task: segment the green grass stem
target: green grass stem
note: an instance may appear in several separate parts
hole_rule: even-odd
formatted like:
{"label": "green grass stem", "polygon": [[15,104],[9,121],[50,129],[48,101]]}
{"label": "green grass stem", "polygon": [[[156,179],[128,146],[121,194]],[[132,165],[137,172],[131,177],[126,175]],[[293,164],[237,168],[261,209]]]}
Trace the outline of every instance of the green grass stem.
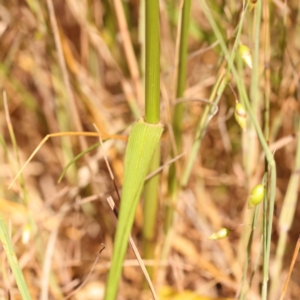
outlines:
{"label": "green grass stem", "polygon": [[31,300],[31,297],[24,277],[21,269],[18,262],[12,243],[5,225],[1,217],[0,218],[0,239],[8,260],[18,287],[23,300]]}
{"label": "green grass stem", "polygon": [[[160,42],[159,9],[159,0],[145,0],[145,7],[145,60],[145,121],[152,124],[157,124],[160,120]],[[144,198],[144,205],[143,209],[144,213],[143,232],[143,241],[144,259],[153,259],[154,255],[157,218],[158,201],[159,179],[159,173],[145,183]],[[158,143],[157,148],[151,161],[149,167],[148,174],[157,169],[160,163],[160,143]],[[148,267],[151,277],[152,269]]]}
{"label": "green grass stem", "polygon": [[146,55],[145,78],[145,121],[148,123],[157,124],[160,120],[160,40],[159,17],[159,0],[146,0],[145,4],[146,16],[146,50],[145,57]]}
{"label": "green grass stem", "polygon": [[[179,53],[177,76],[176,94],[176,98],[183,98],[186,85],[187,61],[187,49],[188,33],[190,16],[191,0],[185,0],[183,6],[181,14],[180,30]],[[173,123],[172,125],[177,148],[177,152],[181,151],[182,122],[184,109],[184,103],[177,103],[174,110]]]}
{"label": "green grass stem", "polygon": [[226,84],[224,78],[224,73],[221,73],[218,78],[217,82],[215,84],[211,94],[209,100],[212,104],[206,106],[202,115],[199,123],[197,127],[195,136],[194,140],[187,164],[184,171],[181,182],[181,186],[184,187],[187,185],[197,154],[201,144],[202,139],[205,133],[208,123],[216,110],[217,105],[221,97],[222,93],[217,93],[219,90],[223,92],[225,88]]}
{"label": "green grass stem", "polygon": [[[159,201],[158,196],[158,191],[160,174],[157,174],[145,182],[144,189],[144,194],[143,217],[143,225],[142,229],[143,237],[143,253],[144,259],[153,259],[155,251],[156,241],[155,237],[157,232],[157,218]],[[160,161],[160,147],[157,147],[153,155],[152,160],[148,172],[148,174],[156,170],[159,165]],[[153,267],[147,267],[150,278],[154,277],[153,276]]]}
{"label": "green grass stem", "polygon": [[[185,0],[182,7],[181,16],[179,24],[180,28],[179,46],[178,61],[177,80],[176,89],[176,98],[183,98],[186,85],[187,62],[188,38],[190,18],[191,0]],[[166,233],[172,225],[174,212],[174,204],[176,203],[178,190],[178,170],[176,170],[176,164],[172,164],[169,169],[168,188],[169,196],[172,203],[167,207],[164,226]],[[174,109],[172,127],[176,144],[176,149],[173,150],[173,155],[177,155],[177,153],[181,152],[182,146],[182,127],[184,108],[184,103],[180,102],[182,103],[177,103]]]}

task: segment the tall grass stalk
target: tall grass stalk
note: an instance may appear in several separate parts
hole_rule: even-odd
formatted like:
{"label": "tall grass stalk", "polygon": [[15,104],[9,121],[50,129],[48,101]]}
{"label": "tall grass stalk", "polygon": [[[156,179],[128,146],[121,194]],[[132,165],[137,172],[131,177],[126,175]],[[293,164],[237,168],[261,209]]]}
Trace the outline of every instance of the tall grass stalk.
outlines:
{"label": "tall grass stalk", "polygon": [[211,94],[209,100],[212,104],[206,106],[203,112],[199,123],[198,123],[194,140],[188,161],[185,168],[181,181],[181,186],[184,187],[187,185],[192,169],[195,160],[201,144],[202,139],[205,133],[208,123],[216,110],[217,105],[225,88],[226,84],[224,78],[224,72],[220,72],[217,82],[215,84]]}
{"label": "tall grass stalk", "polygon": [[145,120],[147,123],[156,124],[160,121],[160,41],[159,18],[159,4],[158,0],[146,0],[145,4],[146,16],[146,23],[145,27],[146,29],[145,33],[146,37],[146,51],[145,55],[146,59],[145,74]]}
{"label": "tall grass stalk", "polygon": [[[125,256],[131,229],[133,224],[135,213],[147,173],[150,168],[157,168],[159,160],[153,159],[153,155],[155,152],[159,154],[159,143],[163,128],[162,124],[159,122],[160,118],[160,68],[159,59],[160,55],[159,12],[159,6],[158,1],[147,0],[145,5],[146,13],[146,68],[145,72],[146,76],[145,87],[145,121],[141,119],[133,125],[129,135],[125,158],[124,181],[121,200],[117,230],[115,236],[112,263],[107,280],[105,295],[105,300],[114,300],[117,295],[118,285],[122,270],[122,264]],[[158,193],[158,185],[155,181],[155,188],[151,192],[151,198],[145,199],[145,204],[151,209],[158,206],[153,204],[153,201],[157,201]],[[156,224],[147,220],[144,226]],[[156,212],[150,214],[156,217]],[[154,160],[156,165],[152,164]],[[146,216],[149,212],[146,210]]]}
{"label": "tall grass stalk", "polygon": [[[250,90],[251,108],[259,123],[261,100],[259,85],[260,72],[259,68],[260,48],[261,16],[262,17],[262,1],[257,1],[254,11],[254,16],[252,40],[253,45],[252,66]],[[268,223],[272,223],[273,214],[268,216],[268,209],[272,209],[268,202],[268,198],[269,184],[268,185],[269,169],[268,163],[266,160],[265,167],[264,181],[265,191],[265,195],[263,203],[263,261],[264,259],[263,268],[263,275],[262,296],[263,300],[267,298],[267,287],[269,267],[268,264],[270,249],[268,245]],[[253,171],[254,166],[256,165],[258,149],[256,140],[258,139],[254,134],[255,130],[255,126],[251,121],[247,128],[247,148],[245,161],[246,163],[246,172],[249,180]],[[264,133],[269,133],[269,127],[268,118],[266,119]],[[249,247],[247,250],[247,260],[251,254]],[[265,136],[266,143],[269,139],[269,135]],[[248,241],[252,241],[251,234]]]}
{"label": "tall grass stalk", "polygon": [[[265,124],[269,125],[270,121],[270,96],[271,92],[270,71],[270,59],[271,55],[270,38],[270,5],[271,5],[268,1],[264,1],[263,4],[264,36],[263,38],[264,42],[264,63],[265,69],[264,73],[265,79],[265,91],[264,95],[265,99],[265,111],[264,118]],[[265,132],[264,132],[266,140],[269,141],[270,131],[269,126],[265,126]]]}
{"label": "tall grass stalk", "polygon": [[[259,86],[260,73],[259,66],[260,42],[261,20],[261,15],[262,5],[260,1],[258,1],[255,6],[253,15],[253,33],[251,34],[252,40],[251,50],[252,54],[252,68],[251,73],[250,94],[251,108],[259,121],[260,115],[261,103],[261,96]],[[248,122],[246,134],[247,138],[247,145],[245,153],[246,156],[244,160],[246,169],[246,173],[249,180],[257,164],[258,154],[258,142],[257,137],[255,134],[255,129],[252,123]]]}
{"label": "tall grass stalk", "polygon": [[[254,42],[253,55],[253,65],[251,77],[250,96],[252,109],[255,114],[258,118],[260,114],[260,110],[259,75],[259,64],[260,42],[261,23],[262,11],[262,2],[258,0],[255,6],[253,44]],[[269,181],[265,180],[265,195],[263,203],[263,262],[263,276],[262,295],[262,299],[267,299],[267,284],[269,277],[269,269],[268,260],[269,262],[270,249],[268,243],[268,223],[272,222],[273,214],[268,216],[268,210],[272,209],[268,202],[268,182]],[[248,146],[250,150],[249,154],[251,154],[250,161],[250,165],[248,165],[249,176],[252,172],[252,167],[255,163],[256,155],[253,153],[257,153],[257,148],[255,144],[255,139],[251,138],[250,137],[254,135],[250,133],[255,130],[253,126],[254,125],[250,124],[249,133],[249,139],[250,143]],[[265,173],[264,177],[267,179],[269,174],[269,168],[267,160],[265,163]],[[264,132],[268,134],[269,130],[269,123],[265,123],[265,128]],[[266,141],[267,143],[269,139],[269,135],[265,136]],[[268,108],[269,104],[270,103],[266,103]],[[264,121],[268,121],[267,114],[267,120]]]}
{"label": "tall grass stalk", "polygon": [[[145,0],[145,12],[146,17],[145,22],[145,90],[145,121],[156,125],[160,119],[160,40],[159,17],[159,4],[158,0]],[[150,259],[154,257],[155,245],[155,241],[157,218],[159,182],[159,173],[146,181],[144,188],[144,196],[143,215],[144,219],[143,226],[143,250],[145,259]],[[160,163],[160,143],[155,151],[149,167],[148,173],[152,172],[158,168]],[[153,268],[148,268],[151,277],[152,275]]]}
{"label": "tall grass stalk", "polygon": [[[188,35],[189,29],[190,14],[191,4],[191,0],[183,0],[183,6],[181,10],[181,16],[179,24],[180,28],[179,27],[180,33],[178,44],[179,44],[178,59],[178,68],[176,72],[177,76],[176,91],[176,98],[183,98],[186,84],[187,62]],[[166,211],[165,222],[165,230],[167,233],[172,225],[174,212],[174,207],[178,194],[178,176],[179,170],[176,170],[176,164],[172,164],[169,170],[168,187],[168,191],[171,202]],[[177,155],[181,151],[182,147],[182,127],[184,108],[184,103],[178,103],[175,107],[172,120],[172,127],[174,135],[176,145],[176,149],[173,149],[173,155]]]}

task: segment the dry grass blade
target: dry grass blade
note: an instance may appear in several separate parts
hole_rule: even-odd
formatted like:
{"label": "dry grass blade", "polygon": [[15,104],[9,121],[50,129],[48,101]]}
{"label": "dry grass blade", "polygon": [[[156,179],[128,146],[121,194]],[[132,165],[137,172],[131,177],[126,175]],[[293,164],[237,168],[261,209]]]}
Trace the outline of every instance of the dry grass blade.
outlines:
{"label": "dry grass blade", "polygon": [[153,172],[147,175],[145,179],[146,180],[150,179],[151,178],[160,172],[167,166],[175,162],[185,155],[185,153],[181,153],[181,154],[177,156],[170,160],[160,167]]}
{"label": "dry grass blade", "polygon": [[123,43],[125,53],[128,65],[135,88],[137,100],[140,106],[141,105],[143,104],[143,95],[139,72],[139,68],[131,40],[127,24],[123,6],[122,2],[119,0],[114,0],[115,9],[120,30],[121,39]]}
{"label": "dry grass blade", "polygon": [[294,252],[293,256],[289,270],[288,276],[285,282],[283,290],[281,295],[280,300],[283,300],[286,293],[287,289],[290,279],[295,263],[299,252],[300,246],[300,236],[297,241],[297,243]]}
{"label": "dry grass blade", "polygon": [[[53,137],[75,136],[83,136],[94,137],[98,137],[98,133],[88,132],[64,132],[60,133],[56,133],[48,134],[40,143],[35,149],[22,167],[13,180],[9,186],[8,189],[10,189],[13,184],[28,164],[36,154],[44,143],[50,138]],[[127,136],[115,135],[104,135],[103,134],[104,138],[109,138],[118,139],[126,141],[127,140]]]}

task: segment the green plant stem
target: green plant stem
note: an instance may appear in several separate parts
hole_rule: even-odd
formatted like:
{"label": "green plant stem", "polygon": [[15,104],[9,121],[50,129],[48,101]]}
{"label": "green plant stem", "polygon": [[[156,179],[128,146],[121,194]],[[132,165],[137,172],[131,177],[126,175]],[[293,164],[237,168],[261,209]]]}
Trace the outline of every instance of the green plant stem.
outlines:
{"label": "green plant stem", "polygon": [[[144,194],[143,217],[143,226],[142,230],[143,234],[143,255],[145,259],[153,259],[154,255],[156,242],[155,239],[157,227],[156,225],[157,223],[158,201],[158,194],[159,180],[160,176],[156,175],[151,178],[145,182],[144,189]],[[160,147],[157,147],[153,155],[151,164],[148,171],[148,174],[156,170],[159,165],[160,159]],[[154,277],[153,276],[153,267],[147,267],[150,278]]]}
{"label": "green plant stem", "polygon": [[[145,13],[146,17],[145,24],[146,31],[145,46],[145,55],[146,59],[145,72],[145,121],[156,125],[160,119],[160,42],[159,19],[159,0],[145,0]],[[143,209],[144,213],[143,232],[143,243],[144,259],[153,259],[155,250],[155,240],[157,219],[159,180],[159,173],[145,183],[144,192],[144,204]],[[157,169],[160,163],[160,144],[159,142],[149,166],[148,174]],[[152,277],[153,269],[148,267],[150,277]]]}
{"label": "green plant stem", "polygon": [[23,300],[30,300],[32,299],[29,292],[24,276],[21,269],[17,258],[12,243],[5,225],[2,219],[2,217],[0,217],[0,240],[2,244],[3,248],[5,252],[11,268],[18,287]]}
{"label": "green plant stem", "polygon": [[226,84],[224,80],[224,74],[220,74],[218,80],[214,86],[213,90],[210,96],[209,100],[212,104],[206,106],[200,120],[199,124],[198,124],[194,140],[187,164],[185,168],[181,182],[181,186],[184,187],[187,185],[194,163],[196,157],[201,144],[202,138],[205,134],[205,130],[210,119],[210,116],[212,116],[221,97],[222,93],[225,88]]}
{"label": "green plant stem", "polygon": [[[179,46],[179,55],[177,77],[177,83],[176,98],[183,98],[186,84],[187,62],[187,45],[189,24],[191,3],[191,0],[185,0],[182,10],[181,24],[181,28]],[[177,149],[179,152],[181,149],[182,124],[184,106],[183,108],[183,103],[178,103],[175,107],[173,121],[173,128]]]}
{"label": "green plant stem", "polygon": [[146,0],[145,6],[146,12],[146,50],[145,91],[145,121],[149,123],[156,124],[160,121],[160,42],[159,19],[159,0]]}
{"label": "green plant stem", "polygon": [[[187,51],[189,23],[190,17],[191,0],[185,0],[182,8],[181,17],[180,27],[179,54],[178,64],[177,79],[176,98],[183,98],[186,84],[187,62]],[[173,204],[176,202],[178,190],[178,180],[177,178],[178,170],[176,170],[176,164],[172,164],[169,169],[168,188],[169,195],[172,203],[167,208],[165,220],[165,231],[167,232],[172,225],[173,220],[174,210]],[[173,156],[180,152],[182,148],[182,125],[184,109],[184,103],[178,103],[175,107],[174,111],[172,127],[176,144],[176,148],[173,152]]]}

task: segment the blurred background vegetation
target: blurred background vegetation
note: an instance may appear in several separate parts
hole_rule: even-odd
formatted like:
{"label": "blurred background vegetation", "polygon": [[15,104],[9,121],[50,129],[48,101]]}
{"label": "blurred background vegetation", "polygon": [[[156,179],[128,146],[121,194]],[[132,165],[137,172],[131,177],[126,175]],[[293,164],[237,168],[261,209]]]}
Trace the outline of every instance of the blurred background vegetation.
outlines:
{"label": "blurred background vegetation", "polygon": [[[120,134],[127,135],[131,124],[144,114],[144,22],[143,1],[75,0],[59,0],[0,1],[0,79],[1,93],[6,91],[10,120],[5,114],[3,101],[0,102],[0,213],[9,226],[13,243],[33,299],[62,299],[71,293],[85,280],[103,243],[106,247],[82,289],[73,295],[71,299],[102,299],[110,263],[116,220],[106,201],[108,196],[116,198],[116,191],[103,159],[103,153],[98,147],[71,165],[61,183],[57,181],[63,169],[75,156],[97,142],[97,138],[55,137],[48,140],[25,169],[21,178],[8,191],[8,186],[23,164],[46,135],[59,132],[82,131],[94,131],[94,122],[102,134]],[[251,226],[252,211],[247,209],[247,200],[251,188],[262,180],[264,169],[263,154],[254,130],[243,132],[234,119],[235,95],[235,81],[230,79],[230,86],[225,89],[215,114],[208,125],[187,186],[179,192],[172,238],[168,255],[162,261],[161,254],[165,241],[164,227],[165,209],[168,204],[168,165],[160,174],[159,202],[154,257],[146,261],[147,266],[153,267],[153,282],[162,299],[233,299],[239,292]],[[271,251],[270,271],[271,277],[280,270],[273,282],[278,282],[270,299],[277,299],[286,278],[299,233],[299,205],[287,219],[280,217],[286,196],[291,175],[299,173],[295,165],[299,117],[300,85],[300,2],[296,0],[284,1],[263,1],[260,31],[259,65],[257,78],[259,88],[256,99],[255,114],[261,126],[265,126],[265,96],[270,100],[269,142],[277,163],[277,185]],[[186,88],[184,93],[183,136],[181,166],[185,165],[192,147],[196,127],[204,109],[224,59],[217,40],[201,8],[201,1],[194,0],[192,4],[188,34],[188,46]],[[160,165],[164,165],[170,160],[172,112],[176,101],[174,94],[174,74],[176,70],[176,44],[178,19],[181,9],[181,1],[162,0],[160,4],[161,68],[161,117],[166,129],[162,140]],[[242,1],[226,0],[211,0],[209,5],[228,47],[232,47],[242,9]],[[118,299],[150,299],[150,295],[137,262],[129,248],[126,258]],[[123,178],[123,164],[126,142],[112,139],[103,144],[120,192]],[[8,291],[13,299],[20,299],[3,250],[1,254],[0,299],[7,299]],[[255,6],[246,13],[240,40],[253,54],[255,43]],[[261,213],[254,234],[249,275],[261,253]],[[299,260],[297,260],[290,280],[285,299],[299,299]],[[136,215],[132,235],[143,255],[142,231],[143,211],[139,205]],[[247,299],[260,299],[261,277],[262,268],[259,260]],[[236,61],[243,83],[251,94],[252,71],[237,54]],[[207,238],[222,227],[234,229],[225,240],[212,241]],[[282,255],[276,256],[280,233],[288,231]],[[17,146],[17,151],[9,131],[10,121],[13,128]],[[298,198],[298,180],[291,190]],[[199,102],[190,99],[205,99]]]}

